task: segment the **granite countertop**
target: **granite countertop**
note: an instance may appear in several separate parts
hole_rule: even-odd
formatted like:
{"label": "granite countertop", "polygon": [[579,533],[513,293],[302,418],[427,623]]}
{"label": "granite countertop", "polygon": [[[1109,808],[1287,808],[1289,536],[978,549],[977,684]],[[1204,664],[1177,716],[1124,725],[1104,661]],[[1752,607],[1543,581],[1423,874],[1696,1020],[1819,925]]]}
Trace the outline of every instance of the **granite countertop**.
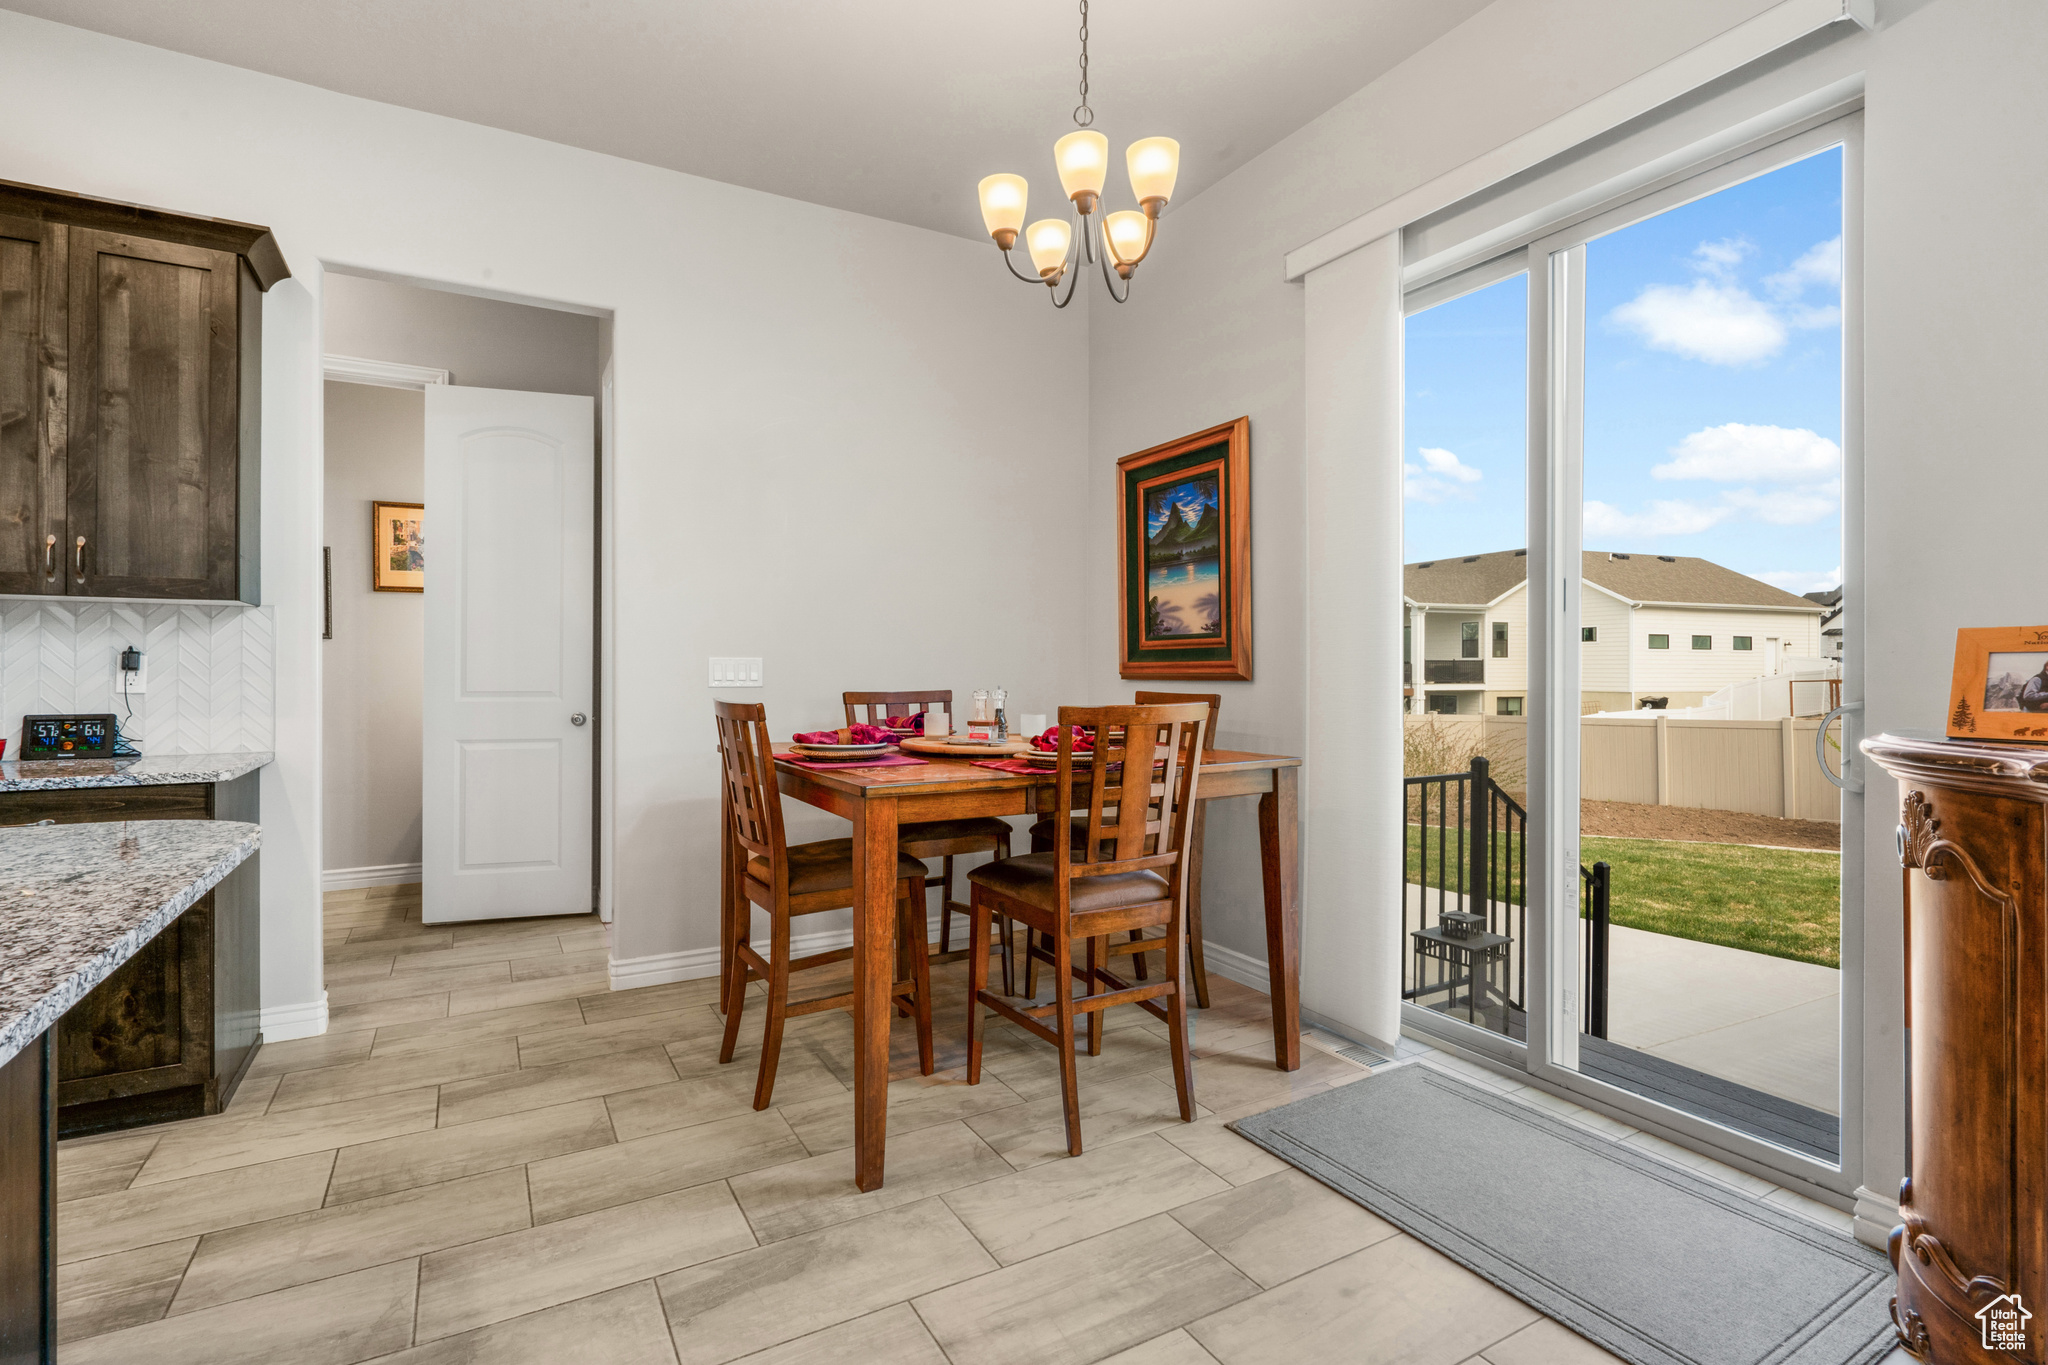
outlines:
{"label": "granite countertop", "polygon": [[115,760],[85,759],[0,762],[0,792],[227,782],[272,762],[274,754],[260,751],[216,754],[162,754]]}
{"label": "granite countertop", "polygon": [[0,829],[0,1065],[12,1059],[63,1014],[257,850],[262,836],[258,825],[226,821],[134,821]]}

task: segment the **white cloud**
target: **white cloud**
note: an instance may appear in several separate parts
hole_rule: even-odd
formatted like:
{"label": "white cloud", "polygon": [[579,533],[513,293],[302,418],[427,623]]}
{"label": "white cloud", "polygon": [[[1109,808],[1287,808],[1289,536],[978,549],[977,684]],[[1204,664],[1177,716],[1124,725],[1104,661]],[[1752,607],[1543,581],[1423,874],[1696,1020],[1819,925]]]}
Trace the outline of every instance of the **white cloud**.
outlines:
{"label": "white cloud", "polygon": [[1801,255],[1787,270],[1767,276],[1763,282],[1773,297],[1783,300],[1797,299],[1809,286],[1817,285],[1839,291],[1843,278],[1843,253],[1841,236],[1817,244]]}
{"label": "white cloud", "polygon": [[1796,594],[1833,589],[1843,584],[1843,571],[1840,565],[1825,573],[1797,570],[1758,572],[1750,576]]}
{"label": "white cloud", "polygon": [[1483,479],[1483,472],[1463,463],[1455,453],[1443,448],[1421,448],[1418,452],[1422,463],[1404,463],[1404,498],[1427,503],[1438,503],[1453,498],[1470,500],[1474,495],[1469,486]]}
{"label": "white cloud", "polygon": [[1840,505],[1840,484],[1837,480],[1815,487],[1770,489],[1760,493],[1747,488],[1728,492],[1723,496],[1728,504],[1749,513],[1766,524],[1785,526],[1807,525],[1821,520],[1837,511]]}
{"label": "white cloud", "polygon": [[1710,505],[1681,500],[1654,500],[1646,512],[1631,514],[1609,504],[1588,500],[1583,507],[1583,534],[1589,542],[1594,538],[1620,540],[1703,533],[1725,520],[1733,511],[1732,507]]}
{"label": "white cloud", "polygon": [[1697,479],[1731,482],[1761,480],[1784,483],[1805,483],[1839,477],[1842,454],[1836,442],[1807,429],[1758,424],[1729,423],[1690,433],[1669,452],[1675,458],[1652,469],[1652,476],[1660,480]]}
{"label": "white cloud", "polygon": [[1653,285],[1609,313],[1609,320],[1637,333],[1646,345],[1708,363],[1733,366],[1757,363],[1777,353],[1788,339],[1785,323],[1741,286],[1700,279],[1689,286]]}
{"label": "white cloud", "polygon": [[1744,259],[1756,251],[1755,244],[1742,237],[1723,239],[1717,242],[1701,242],[1692,254],[1694,268],[1702,273],[1723,279],[1732,277],[1734,269]]}

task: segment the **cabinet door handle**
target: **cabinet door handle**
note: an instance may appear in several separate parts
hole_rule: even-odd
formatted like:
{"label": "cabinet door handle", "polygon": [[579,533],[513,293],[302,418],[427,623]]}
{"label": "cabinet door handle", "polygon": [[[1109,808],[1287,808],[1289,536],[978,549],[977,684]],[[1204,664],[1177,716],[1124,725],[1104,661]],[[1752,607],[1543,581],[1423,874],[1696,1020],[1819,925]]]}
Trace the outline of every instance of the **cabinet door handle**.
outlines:
{"label": "cabinet door handle", "polygon": [[84,555],[87,538],[81,535],[76,540],[75,562],[76,566],[77,581],[81,583],[85,582]]}
{"label": "cabinet door handle", "polygon": [[53,534],[47,534],[46,539],[45,578],[54,579],[57,574],[55,563],[55,546],[58,538]]}

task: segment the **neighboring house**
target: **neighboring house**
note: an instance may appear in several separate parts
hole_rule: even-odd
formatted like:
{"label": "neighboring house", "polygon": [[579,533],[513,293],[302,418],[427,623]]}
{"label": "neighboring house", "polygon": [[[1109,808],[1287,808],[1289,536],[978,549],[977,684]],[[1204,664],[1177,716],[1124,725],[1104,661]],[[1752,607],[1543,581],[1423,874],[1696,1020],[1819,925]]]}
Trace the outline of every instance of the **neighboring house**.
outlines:
{"label": "neighboring house", "polygon": [[1842,623],[1843,601],[1843,587],[1803,595],[1808,599],[1828,609],[1821,619],[1823,644],[1821,654],[1823,658],[1840,662],[1844,656],[1844,632]]}
{"label": "neighboring house", "polygon": [[[1699,558],[1590,552],[1583,555],[1581,608],[1581,712],[1635,709],[1644,698],[1664,698],[1673,707],[1696,705],[1723,686],[1778,673],[1789,659],[1822,656],[1822,618],[1831,608]],[[1404,567],[1404,711],[1421,713],[1518,715],[1526,708],[1528,673],[1526,550],[1512,550],[1411,564]]]}

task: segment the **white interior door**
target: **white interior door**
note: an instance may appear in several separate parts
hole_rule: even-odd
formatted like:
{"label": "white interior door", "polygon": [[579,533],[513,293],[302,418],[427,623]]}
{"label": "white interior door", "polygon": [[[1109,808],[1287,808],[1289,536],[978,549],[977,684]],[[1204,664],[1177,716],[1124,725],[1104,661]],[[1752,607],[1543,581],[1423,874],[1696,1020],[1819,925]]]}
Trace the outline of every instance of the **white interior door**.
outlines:
{"label": "white interior door", "polygon": [[434,385],[426,388],[426,499],[429,544],[423,719],[423,917],[433,922],[580,913],[591,910],[593,642],[593,401],[588,397]]}

